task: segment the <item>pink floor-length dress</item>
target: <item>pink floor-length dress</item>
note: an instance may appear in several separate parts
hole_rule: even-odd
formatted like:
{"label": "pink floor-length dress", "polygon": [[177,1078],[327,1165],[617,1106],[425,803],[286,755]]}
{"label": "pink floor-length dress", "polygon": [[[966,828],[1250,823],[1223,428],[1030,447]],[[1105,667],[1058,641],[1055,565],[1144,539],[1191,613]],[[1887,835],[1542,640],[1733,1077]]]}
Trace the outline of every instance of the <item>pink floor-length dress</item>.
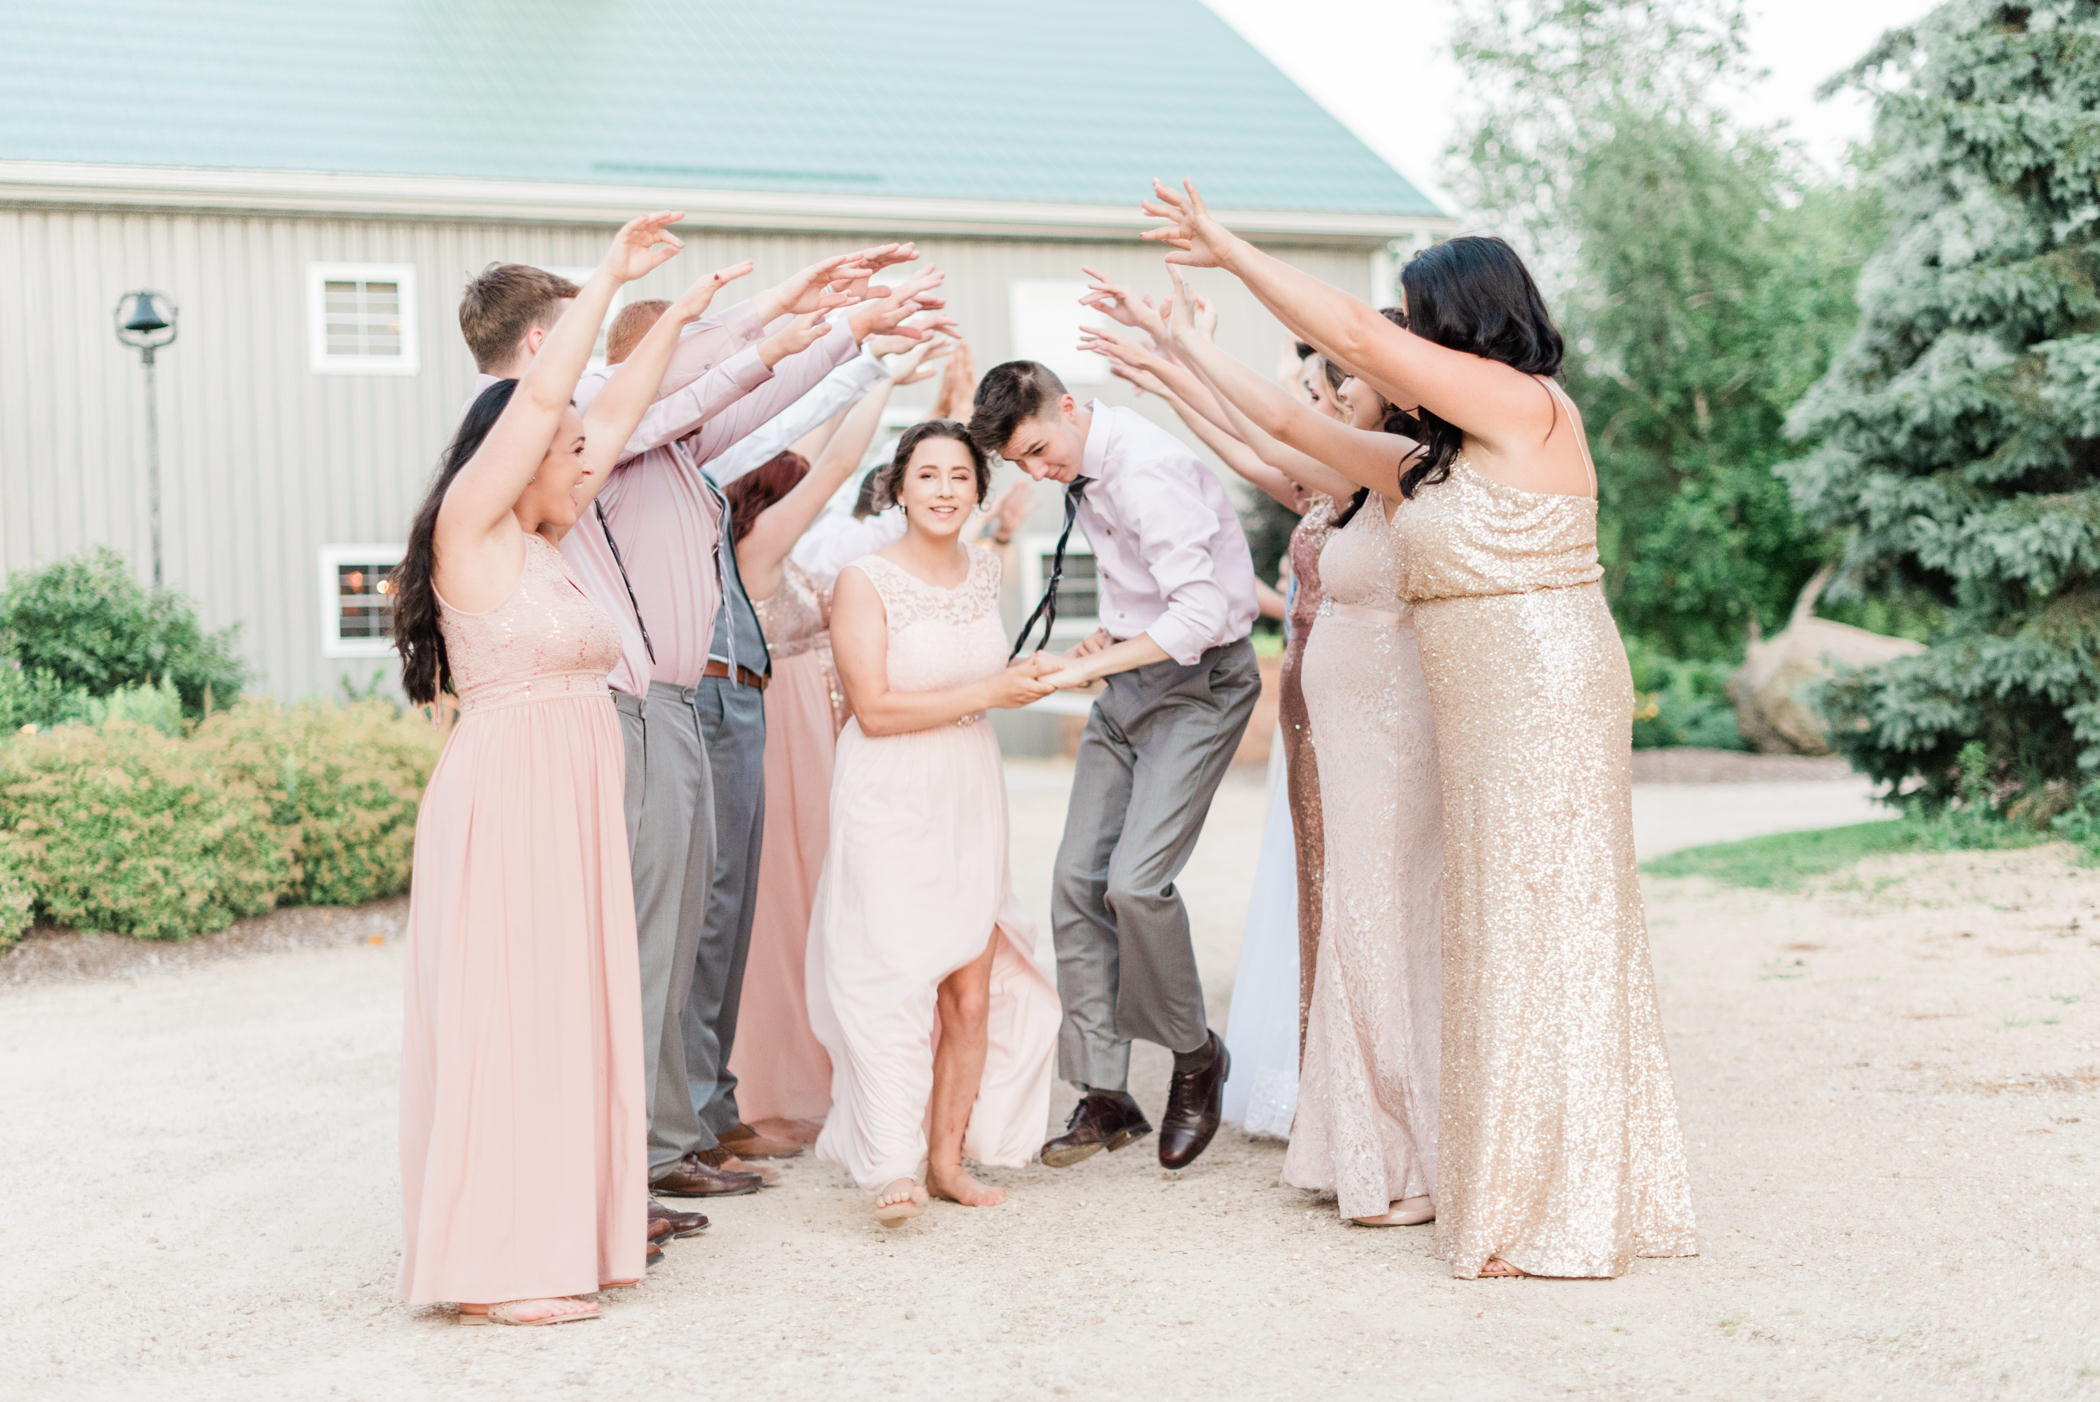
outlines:
{"label": "pink floor-length dress", "polygon": [[1399,562],[1382,498],[1372,494],[1346,525],[1329,536],[1319,563],[1324,596],[1304,654],[1302,676],[1312,735],[1321,763],[1319,797],[1325,818],[1323,911],[1294,1123],[1282,1177],[1295,1187],[1335,1193],[1343,1218],[1383,1215],[1394,1201],[1435,1193],[1441,1023],[1442,813],[1434,715],[1409,610],[1398,598]]}
{"label": "pink floor-length dress", "polygon": [[528,534],[519,582],[497,607],[472,615],[444,606],[440,621],[462,714],[426,787],[416,829],[408,939],[400,1134],[406,1243],[398,1294],[411,1303],[488,1302],[583,1294],[643,1275],[647,1191],[641,1012],[634,909],[623,810],[624,747],[605,679],[622,646],[615,621],[586,597],[548,541]]}
{"label": "pink floor-length dress", "polygon": [[837,740],[848,713],[831,655],[828,627],[831,591],[790,561],[779,588],[765,600],[754,601],[774,667],[765,695],[766,729],[764,756],[765,807],[754,921],[743,987],[738,1038],[732,1058],[741,1112],[746,1120],[822,1120],[830,1108],[832,1066],[811,1027],[805,985],[809,924],[828,841],[830,800]]}
{"label": "pink floor-length dress", "polygon": [[[996,929],[999,934],[990,986],[989,1050],[962,1149],[967,1157],[991,1166],[1024,1164],[1038,1152],[1046,1130],[1060,1002],[1033,959],[1033,927],[1021,913],[1009,880],[1008,815],[1000,747],[981,713],[967,722],[872,738],[850,720],[840,737],[831,802],[830,840],[810,931],[807,978],[812,1022],[833,1063],[832,1108],[816,1147],[818,1157],[843,1166],[867,1190],[920,1174],[925,1164],[940,981],[980,957]],[[882,598],[886,614],[888,683],[895,690],[935,690],[976,681],[1004,669],[1007,647],[998,616],[1000,566],[992,551],[972,550],[968,577],[952,590],[925,583],[879,555],[856,563]]]}

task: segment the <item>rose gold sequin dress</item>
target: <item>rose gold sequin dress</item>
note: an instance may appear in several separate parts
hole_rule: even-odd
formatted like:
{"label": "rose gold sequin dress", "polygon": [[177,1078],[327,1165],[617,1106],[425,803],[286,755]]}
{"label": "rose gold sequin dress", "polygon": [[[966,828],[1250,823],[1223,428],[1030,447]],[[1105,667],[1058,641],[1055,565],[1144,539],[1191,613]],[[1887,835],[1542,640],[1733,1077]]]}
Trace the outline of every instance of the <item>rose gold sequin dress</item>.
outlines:
{"label": "rose gold sequin dress", "polygon": [[1279,673],[1279,719],[1283,735],[1290,808],[1297,847],[1298,928],[1300,959],[1299,1022],[1301,1050],[1313,988],[1323,905],[1324,844],[1317,764],[1302,683],[1302,658],[1322,600],[1320,561],[1339,509],[1332,498],[1318,496],[1291,533],[1288,549],[1295,584],[1287,645]]}
{"label": "rose gold sequin dress", "polygon": [[424,793],[417,820],[407,950],[400,1134],[406,1245],[398,1293],[411,1303],[500,1301],[585,1294],[643,1274],[647,1190],[641,1001],[634,905],[623,805],[624,747],[606,676],[622,652],[618,625],[579,588],[552,544],[528,534],[523,571],[509,596],[494,608],[470,615],[443,605],[440,621],[461,713]]}
{"label": "rose gold sequin dress", "polygon": [[1420,651],[1434,706],[1444,805],[1443,1028],[1436,1247],[1458,1277],[1473,1277],[1493,1257],[1531,1274],[1580,1278],[1623,1274],[1636,1256],[1693,1255],[1696,1241],[1681,1131],[1661,1030],[1633,845],[1629,759],[1633,695],[1625,652],[1600,588],[1594,499],[1523,491],[1483,477],[1461,454],[1446,481],[1423,488],[1395,514],[1401,598],[1413,603]]}
{"label": "rose gold sequin dress", "polygon": [[837,738],[848,712],[832,658],[829,634],[830,592],[790,560],[779,587],[766,599],[753,601],[774,666],[765,695],[764,812],[754,920],[731,1067],[737,1078],[739,1109],[746,1120],[822,1120],[830,1105],[831,1061],[811,1029],[804,981],[809,922],[828,839],[828,811]]}
{"label": "rose gold sequin dress", "polygon": [[1328,540],[1319,566],[1324,598],[1303,659],[1304,692],[1323,772],[1320,790],[1326,840],[1321,944],[1283,1181],[1303,1189],[1335,1192],[1343,1217],[1382,1215],[1394,1201],[1435,1192],[1440,972],[1441,814],[1436,744],[1429,694],[1407,608],[1396,596],[1398,569],[1383,499],[1374,495]]}

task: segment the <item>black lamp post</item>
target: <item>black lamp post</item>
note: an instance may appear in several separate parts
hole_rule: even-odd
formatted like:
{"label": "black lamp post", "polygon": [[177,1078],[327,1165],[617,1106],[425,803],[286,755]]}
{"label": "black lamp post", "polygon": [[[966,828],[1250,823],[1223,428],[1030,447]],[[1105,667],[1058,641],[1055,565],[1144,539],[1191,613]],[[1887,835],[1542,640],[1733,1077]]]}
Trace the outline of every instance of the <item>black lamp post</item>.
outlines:
{"label": "black lamp post", "polygon": [[149,508],[153,584],[156,589],[163,585],[161,509],[155,374],[156,351],[176,340],[177,308],[170,298],[156,291],[140,290],[123,294],[115,309],[116,330],[121,343],[139,350],[145,373]]}

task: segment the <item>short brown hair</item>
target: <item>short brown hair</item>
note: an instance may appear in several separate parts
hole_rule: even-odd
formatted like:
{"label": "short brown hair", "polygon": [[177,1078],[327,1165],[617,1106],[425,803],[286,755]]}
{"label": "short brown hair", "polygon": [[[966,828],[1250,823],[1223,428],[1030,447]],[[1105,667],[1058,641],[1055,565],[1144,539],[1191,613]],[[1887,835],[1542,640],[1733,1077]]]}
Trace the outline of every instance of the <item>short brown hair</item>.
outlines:
{"label": "short brown hair", "polygon": [[996,366],[983,377],[976,389],[967,433],[982,456],[1002,456],[1019,424],[1059,401],[1068,392],[1059,378],[1047,367],[1035,361],[1009,361]]}
{"label": "short brown hair", "polygon": [[606,357],[608,362],[617,364],[625,360],[671,305],[667,300],[653,299],[629,303],[616,314],[606,335]]}
{"label": "short brown hair", "polygon": [[990,482],[990,468],[987,454],[973,438],[972,430],[958,421],[937,419],[919,423],[906,430],[900,439],[891,462],[878,469],[874,475],[874,501],[878,508],[900,504],[902,480],[917,446],[928,438],[941,437],[959,442],[968,450],[974,469],[974,478],[978,504],[982,505],[987,498]]}
{"label": "short brown hair", "polygon": [[511,263],[492,263],[465,285],[458,312],[461,330],[479,369],[487,373],[508,367],[530,329],[550,327],[557,318],[557,305],[580,294],[575,283],[536,266]]}

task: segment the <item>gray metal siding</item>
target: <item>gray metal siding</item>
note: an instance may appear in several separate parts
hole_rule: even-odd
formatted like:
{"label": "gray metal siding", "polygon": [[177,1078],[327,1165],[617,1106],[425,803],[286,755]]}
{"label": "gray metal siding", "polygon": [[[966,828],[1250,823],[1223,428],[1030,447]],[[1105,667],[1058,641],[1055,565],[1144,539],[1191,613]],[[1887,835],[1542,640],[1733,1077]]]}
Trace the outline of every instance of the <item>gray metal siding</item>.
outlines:
{"label": "gray metal siding", "polygon": [[[509,223],[319,219],[254,215],[0,208],[0,420],[0,573],[34,567],[100,543],[121,551],[144,577],[149,569],[143,375],[136,354],[116,342],[111,312],[121,292],[143,286],[166,292],[180,305],[179,341],[159,356],[159,390],[165,566],[168,583],[195,596],[210,627],[236,622],[262,688],[290,697],[335,690],[339,674],[365,679],[386,661],[323,657],[315,570],[324,544],[401,540],[475,373],[457,331],[456,294],[471,273],[497,258],[572,267],[594,264],[609,230]],[[320,374],[308,368],[307,267],[314,262],[413,263],[421,371],[413,376]],[[1156,251],[1138,243],[922,239],[921,253],[947,270],[949,301],[985,368],[1008,355],[1008,283],[1018,277],[1076,277],[1083,262],[1157,293],[1166,289]],[[636,292],[667,296],[713,267],[751,256],[758,268],[734,293],[746,294],[847,243],[845,236],[707,232],[688,237],[688,252]],[[1260,369],[1273,365],[1282,332],[1232,280],[1198,273],[1222,307],[1227,348]],[[1311,246],[1279,250],[1314,273],[1359,294],[1369,287],[1367,250]],[[1120,382],[1102,397],[1128,403]],[[1048,492],[1038,519],[1055,520]]]}

